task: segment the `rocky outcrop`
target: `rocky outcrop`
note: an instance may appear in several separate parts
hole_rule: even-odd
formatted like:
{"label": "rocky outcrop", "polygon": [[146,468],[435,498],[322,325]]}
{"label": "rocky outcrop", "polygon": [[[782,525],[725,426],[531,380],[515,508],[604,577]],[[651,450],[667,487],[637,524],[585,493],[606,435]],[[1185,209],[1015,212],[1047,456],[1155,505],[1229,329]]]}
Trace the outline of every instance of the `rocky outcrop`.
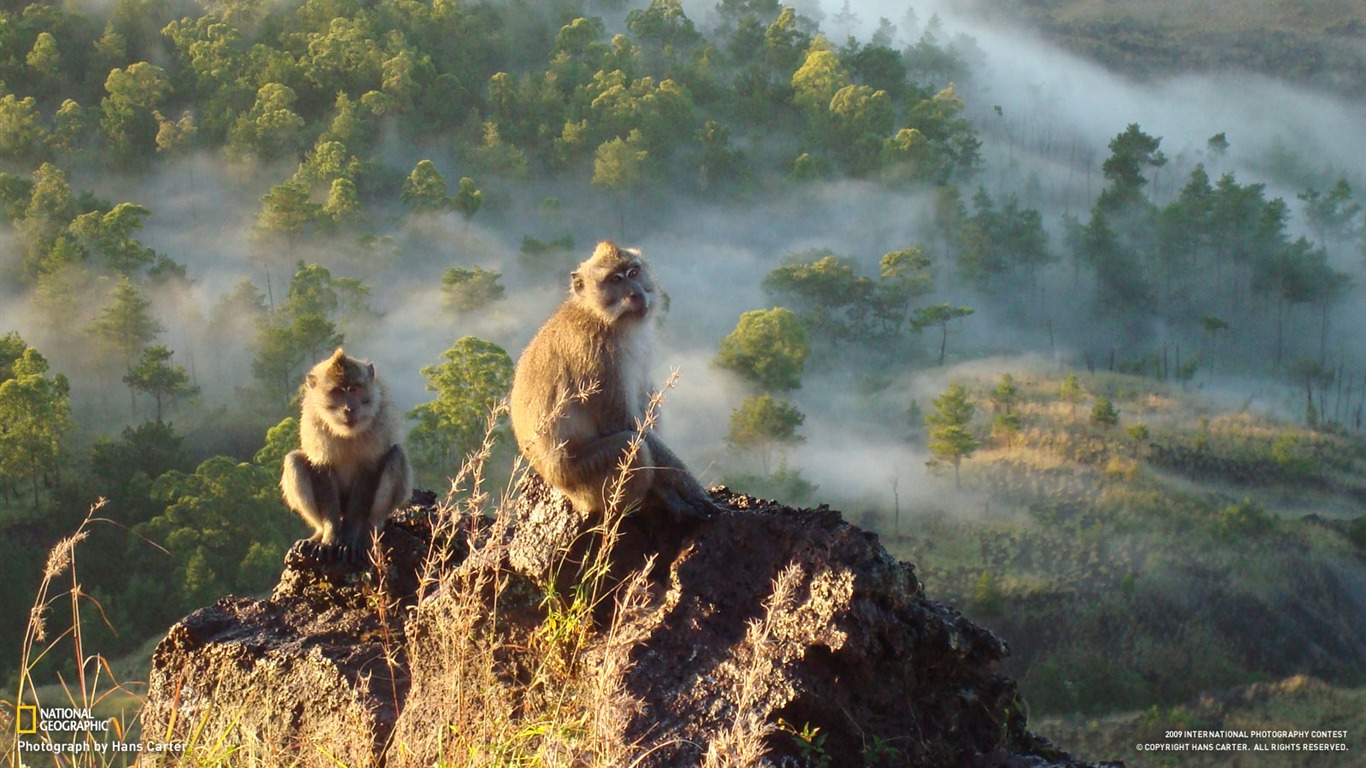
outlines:
{"label": "rocky outcrop", "polygon": [[[872,534],[845,523],[832,509],[798,510],[721,490],[712,493],[728,512],[689,526],[640,516],[627,517],[614,544],[605,583],[622,580],[655,557],[637,609],[620,613],[604,600],[594,613],[598,633],[626,639],[619,678],[621,743],[639,746],[637,766],[699,766],[705,753],[747,724],[774,765],[1021,766],[1079,765],[1028,730],[1017,688],[996,666],[1008,653],[1002,640],[925,595],[912,566],[893,560]],[[514,502],[507,528],[471,520],[437,540],[457,543],[445,567],[493,576],[459,581],[422,578],[423,559],[433,546],[433,508],[410,509],[384,533],[385,568],[356,572],[319,568],[294,554],[274,594],[267,601],[228,597],[178,623],[156,650],[143,727],[147,737],[192,740],[199,734],[228,734],[223,742],[274,754],[327,754],[347,765],[427,766],[455,758],[443,754],[460,684],[452,650],[477,632],[504,632],[506,649],[527,648],[546,621],[545,594],[564,594],[604,541],[560,497],[533,479]],[[501,616],[497,628],[471,624],[470,598]],[[509,662],[499,684],[514,687],[528,678]],[[454,583],[467,585],[471,593],[454,594]]]}

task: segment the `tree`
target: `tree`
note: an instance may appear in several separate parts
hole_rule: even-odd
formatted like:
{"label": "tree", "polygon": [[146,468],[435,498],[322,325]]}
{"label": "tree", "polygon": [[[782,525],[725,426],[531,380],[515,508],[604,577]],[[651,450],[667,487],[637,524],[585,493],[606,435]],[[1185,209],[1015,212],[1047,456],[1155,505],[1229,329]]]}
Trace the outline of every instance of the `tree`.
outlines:
{"label": "tree", "polygon": [[952,307],[948,302],[921,308],[915,310],[910,321],[911,327],[918,332],[932,326],[938,326],[941,330],[941,342],[939,351],[938,362],[940,366],[944,365],[949,322],[957,319],[968,316],[974,313],[974,309],[967,306]]}
{"label": "tree", "polygon": [[1304,237],[1275,250],[1269,257],[1260,263],[1253,279],[1253,290],[1274,297],[1276,301],[1277,338],[1274,364],[1279,367],[1283,356],[1285,315],[1291,305],[1315,301],[1319,290],[1334,290],[1329,286],[1338,281],[1328,279],[1333,270],[1327,266],[1327,254],[1321,247],[1316,248]]}
{"label": "tree", "polygon": [[155,250],[143,245],[132,236],[143,227],[144,220],[151,215],[151,211],[145,207],[129,203],[122,203],[107,212],[94,211],[74,217],[69,227],[69,232],[86,250],[104,257],[114,271],[123,276],[132,276],[140,269],[155,262],[158,256]]}
{"label": "tree", "polygon": [[138,361],[123,379],[132,389],[143,392],[153,397],[155,404],[155,422],[161,425],[164,399],[174,400],[197,395],[201,389],[196,385],[192,385],[188,374],[183,366],[169,362],[174,353],[165,345],[157,344],[144,349]]}
{"label": "tree", "polygon": [[153,113],[170,90],[170,82],[165,72],[159,67],[144,61],[130,64],[126,69],[112,69],[104,85],[108,96],[101,100],[102,115],[101,124],[116,160],[129,163],[151,156],[154,151],[158,126]]}
{"label": "tree", "polygon": [[311,224],[317,221],[323,212],[322,206],[312,201],[309,190],[304,184],[291,180],[275,186],[265,195],[260,198],[263,206],[257,217],[256,224],[257,228],[266,232],[278,233],[284,236],[291,251],[298,236]]}
{"label": "tree", "polygon": [[799,388],[805,361],[810,353],[809,337],[805,329],[792,312],[780,307],[774,309],[753,311],[742,314],[735,329],[723,340],[715,362],[720,367],[731,370],[768,391],[784,391]]}
{"label": "tree", "polygon": [[453,475],[467,455],[483,442],[490,412],[510,394],[514,364],[506,352],[496,344],[469,335],[460,339],[442,355],[443,363],[421,369],[427,391],[436,393],[435,400],[417,406],[408,413],[408,418],[415,422],[407,444],[415,465],[432,480]]}
{"label": "tree", "polygon": [[1118,412],[1108,397],[1102,395],[1097,397],[1091,412],[1091,417],[1094,422],[1103,426],[1115,426],[1118,422]]}
{"label": "tree", "polygon": [[1145,168],[1157,168],[1166,164],[1166,156],[1159,150],[1161,139],[1144,133],[1138,124],[1129,124],[1124,131],[1110,141],[1109,148],[1113,154],[1102,163],[1102,174],[1111,184],[1102,193],[1097,205],[1106,210],[1112,212],[1146,201],[1142,188],[1149,182],[1143,175]]}
{"label": "tree", "polygon": [[[867,322],[872,305],[873,284],[871,280],[857,274],[854,264],[825,248],[791,255],[765,276],[761,287],[769,294],[792,303],[803,326],[822,336],[835,340],[859,339],[865,337],[868,331]],[[893,256],[888,279],[895,280],[914,267],[913,263],[901,261],[899,256]]]}
{"label": "tree", "polygon": [[280,305],[260,318],[254,345],[256,352],[252,365],[253,374],[263,386],[269,398],[282,405],[288,401],[297,385],[301,366],[306,362],[315,362],[324,354],[342,344],[344,336],[337,325],[357,316],[367,322],[376,316],[366,301],[370,290],[361,280],[334,277],[330,271],[318,265],[304,265],[301,261],[291,283],[287,297]]}
{"label": "tree", "polygon": [[971,456],[979,446],[979,440],[967,429],[975,410],[969,400],[965,386],[960,382],[952,382],[944,393],[932,400],[932,410],[924,415],[930,438],[928,448],[937,460],[946,461],[953,465],[955,476],[955,487],[961,488],[959,469],[962,460]]}
{"label": "tree", "polygon": [[1298,194],[1297,198],[1304,202],[1304,216],[1325,249],[1331,248],[1333,240],[1340,240],[1350,236],[1353,223],[1362,210],[1362,206],[1352,200],[1352,188],[1346,178],[1340,178],[1326,194],[1312,187]]}
{"label": "tree", "polygon": [[40,487],[45,476],[56,474],[60,469],[67,438],[72,428],[69,381],[61,373],[48,378],[49,363],[37,350],[29,347],[11,365],[12,377],[0,383],[0,435],[0,477],[4,478],[6,486],[27,479],[31,485],[34,512],[38,511],[40,503]]}
{"label": "tree", "polygon": [[1218,346],[1218,333],[1228,329],[1229,323],[1217,315],[1207,314],[1202,317],[1201,323],[1210,338],[1210,355],[1209,378],[1212,382]]}
{"label": "tree", "polygon": [[478,188],[474,179],[467,177],[462,177],[459,182],[459,190],[451,201],[452,207],[462,215],[464,226],[468,229],[469,222],[482,206],[483,198],[483,192]]}
{"label": "tree", "polygon": [[993,434],[1004,439],[1009,448],[1015,434],[1019,433],[1022,423],[1020,414],[1015,410],[1019,400],[1019,391],[1011,373],[1004,373],[990,395],[995,414],[993,420]]}
{"label": "tree", "polygon": [[822,115],[830,109],[832,99],[839,90],[850,84],[849,76],[823,36],[818,36],[811,42],[802,65],[792,74],[793,104],[810,114]]}
{"label": "tree", "polygon": [[448,195],[446,182],[431,160],[423,160],[418,162],[405,181],[399,199],[416,212],[438,212],[450,209],[452,202]]}
{"label": "tree", "polygon": [[1076,404],[1083,398],[1084,392],[1075,373],[1069,373],[1060,386],[1060,399],[1069,405],[1070,412],[1075,413]]}
{"label": "tree", "polygon": [[1315,407],[1314,400],[1315,386],[1319,388],[1321,398],[1324,391],[1328,389],[1336,377],[1333,370],[1318,361],[1308,358],[1298,358],[1289,365],[1287,373],[1291,379],[1303,384],[1306,397],[1305,420],[1307,425],[1311,427],[1317,426],[1323,416],[1323,407]]}
{"label": "tree", "polygon": [[447,307],[456,311],[473,311],[481,309],[496,301],[502,300],[505,295],[505,288],[499,282],[502,274],[477,266],[471,269],[461,268],[453,268],[446,270],[442,277],[442,288]]}
{"label": "tree", "polygon": [[266,159],[277,157],[285,153],[302,149],[299,145],[305,126],[305,119],[294,110],[298,100],[296,92],[289,86],[271,81],[261,86],[257,92],[255,103],[249,111],[239,116],[229,136],[229,146],[235,151],[242,154],[251,153]]}
{"label": "tree", "polygon": [[594,171],[592,185],[615,193],[618,197],[619,229],[621,236],[625,237],[624,225],[626,202],[630,194],[643,184],[646,178],[646,164],[650,153],[645,149],[643,136],[638,129],[633,129],[625,140],[618,137],[600,145],[595,152]]}
{"label": "tree", "polygon": [[870,301],[874,318],[882,324],[884,334],[897,335],[906,324],[910,300],[926,293],[932,288],[933,277],[930,271],[934,259],[919,246],[887,252],[879,262],[879,279],[874,287]]}
{"label": "tree", "polygon": [[[192,471],[194,464],[184,446],[184,438],[176,434],[171,424],[143,422],[134,427],[124,427],[119,440],[98,437],[90,451],[90,473],[94,486],[102,496],[110,500],[113,516],[126,526],[148,521],[165,509],[150,498],[154,480],[169,471]],[[117,572],[123,570],[119,564],[113,564],[111,568]],[[124,574],[114,573],[116,578]]]}
{"label": "tree", "polygon": [[0,158],[11,160],[24,161],[34,158],[45,139],[35,97],[31,96],[20,98],[12,94],[4,94],[0,99]]}
{"label": "tree", "polygon": [[789,446],[804,442],[805,438],[795,432],[801,426],[806,416],[787,401],[765,393],[747,399],[731,414],[726,442],[737,451],[758,451],[763,473],[768,474],[773,450],[778,446]]}
{"label": "tree", "polygon": [[336,226],[347,226],[360,220],[362,216],[358,190],[354,182],[347,178],[336,178],[331,182],[326,203],[322,206],[322,214]]}
{"label": "tree", "polygon": [[[103,339],[122,355],[125,371],[132,371],[134,360],[148,344],[166,329],[150,313],[151,302],[144,298],[127,276],[121,276],[115,286],[110,304],[103,309],[91,328],[92,332]],[[136,390],[129,381],[130,386],[130,407],[135,408]]]}
{"label": "tree", "polygon": [[226,456],[216,456],[201,463],[192,473],[173,471],[160,476],[153,485],[152,496],[166,504],[164,512],[146,523],[134,527],[134,532],[161,544],[172,554],[172,572],[154,575],[162,580],[174,614],[229,592],[254,593],[269,587],[272,575],[263,573],[253,564],[264,557],[278,563],[292,537],[292,517],[281,513],[278,482],[280,466],[263,466],[258,463],[240,462]]}

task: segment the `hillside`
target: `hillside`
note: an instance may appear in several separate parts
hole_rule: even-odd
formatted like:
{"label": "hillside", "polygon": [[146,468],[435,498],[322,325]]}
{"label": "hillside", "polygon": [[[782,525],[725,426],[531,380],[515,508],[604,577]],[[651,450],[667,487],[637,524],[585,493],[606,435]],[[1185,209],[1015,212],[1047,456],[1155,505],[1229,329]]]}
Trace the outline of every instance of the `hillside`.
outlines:
{"label": "hillside", "polygon": [[976,7],[1029,22],[1055,43],[1119,71],[1140,75],[1225,71],[1249,71],[1310,85],[1356,97],[1366,96],[1366,6],[1349,0],[1275,0],[1202,2],[1198,0],[1123,0],[1115,3],[1096,0],[1032,0],[1024,3],[976,0]]}
{"label": "hillside", "polygon": [[[895,522],[884,517],[875,520],[896,556],[916,563],[929,595],[965,606],[965,615],[1000,633],[1013,650],[1006,667],[1020,682],[1032,712],[1066,724],[1061,743],[1081,750],[1108,744],[1114,757],[1128,759],[1132,753],[1113,749],[1130,735],[1159,721],[1180,727],[1182,706],[1208,698],[1238,702],[1237,687],[1306,673],[1317,678],[1296,699],[1324,701],[1322,713],[1305,704],[1289,710],[1307,728],[1339,719],[1333,702],[1358,698],[1366,671],[1366,443],[1330,429],[1314,430],[1266,412],[1297,407],[1290,390],[1243,394],[1243,405],[1229,405],[1229,394],[1126,374],[1079,372],[1072,403],[1062,397],[1064,374],[1022,361],[961,366],[944,375],[963,383],[975,408],[969,428],[984,441],[961,465],[961,488],[955,492],[950,470]],[[1002,368],[1013,368],[1014,396],[1002,397]],[[1195,723],[1211,723],[1210,706],[1193,707]],[[1147,712],[1145,719],[1113,718],[1122,712]]]}

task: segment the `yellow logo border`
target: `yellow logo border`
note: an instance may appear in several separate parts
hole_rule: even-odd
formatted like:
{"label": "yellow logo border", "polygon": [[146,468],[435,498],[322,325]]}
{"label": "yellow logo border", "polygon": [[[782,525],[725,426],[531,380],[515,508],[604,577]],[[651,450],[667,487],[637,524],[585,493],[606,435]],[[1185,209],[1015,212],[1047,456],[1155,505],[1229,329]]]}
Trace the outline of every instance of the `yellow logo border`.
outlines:
{"label": "yellow logo border", "polygon": [[[18,705],[16,708],[16,734],[37,734],[38,714],[36,705]],[[24,721],[24,715],[27,710],[30,716],[30,725],[26,730],[23,725]]]}

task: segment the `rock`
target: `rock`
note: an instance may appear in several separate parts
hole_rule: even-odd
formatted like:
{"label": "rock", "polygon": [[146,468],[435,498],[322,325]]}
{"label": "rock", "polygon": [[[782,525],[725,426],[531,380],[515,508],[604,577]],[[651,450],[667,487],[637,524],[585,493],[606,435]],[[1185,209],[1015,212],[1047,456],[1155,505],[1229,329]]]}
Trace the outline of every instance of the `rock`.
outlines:
{"label": "rock", "polygon": [[[604,543],[601,530],[533,477],[511,502],[506,526],[466,520],[453,536],[432,536],[433,509],[412,513],[385,531],[386,576],[315,568],[295,558],[269,600],[227,598],[178,622],[157,649],[143,724],[144,734],[228,734],[226,742],[297,760],[300,765],[333,765],[318,746],[346,765],[424,766],[461,759],[451,746],[458,738],[489,751],[542,725],[483,735],[468,733],[472,706],[485,724],[530,718],[549,681],[571,675],[595,676],[573,696],[603,696],[576,728],[611,731],[624,764],[663,768],[701,765],[706,752],[737,758],[744,750],[763,751],[772,765],[802,765],[825,756],[836,766],[1081,766],[1028,729],[1017,687],[997,669],[1008,652],[1004,643],[948,606],[927,599],[911,565],[894,561],[873,535],[848,524],[830,509],[798,510],[717,489],[712,497],[729,511],[684,527],[643,514],[623,519],[598,591],[571,591]],[[440,583],[417,576],[432,541],[477,542],[472,548],[457,547]],[[605,599],[584,614],[567,609],[575,595],[616,596],[626,607]],[[631,577],[655,554],[648,579]]]}

